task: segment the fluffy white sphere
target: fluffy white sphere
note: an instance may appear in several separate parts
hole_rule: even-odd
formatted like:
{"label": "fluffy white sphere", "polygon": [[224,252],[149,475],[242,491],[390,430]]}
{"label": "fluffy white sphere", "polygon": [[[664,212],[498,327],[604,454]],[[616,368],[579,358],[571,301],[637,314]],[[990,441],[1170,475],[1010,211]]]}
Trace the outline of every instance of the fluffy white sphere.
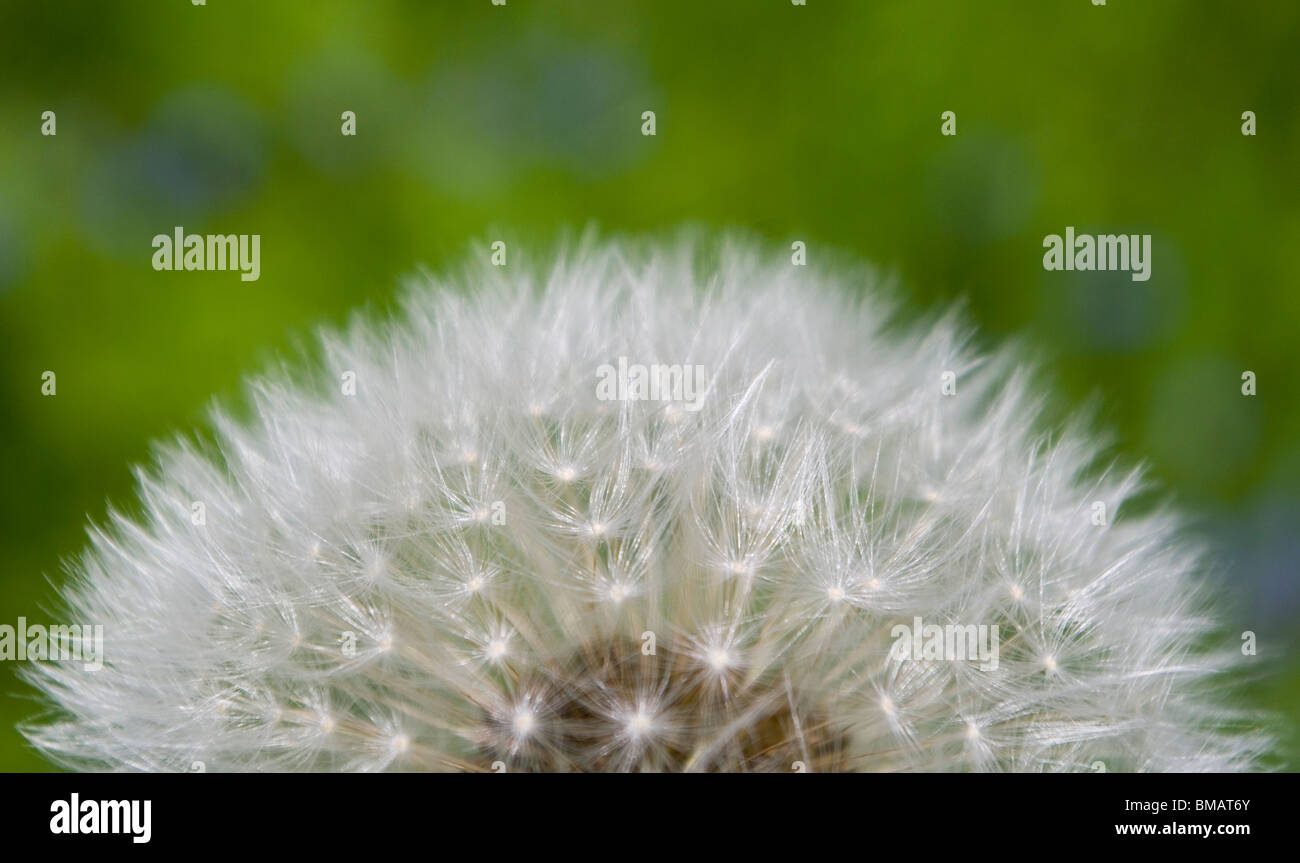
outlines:
{"label": "fluffy white sphere", "polygon": [[543,274],[472,264],[463,278],[414,285],[396,322],[326,336],[319,365],[254,382],[248,420],[217,415],[215,445],[172,444],[140,479],[144,516],[96,532],[67,592],[70,620],[105,624],[106,667],[45,663],[32,672],[58,713],[26,731],[51,758],[75,767],[156,770],[362,770],[1094,770],[1227,770],[1253,767],[1265,740],[1244,732],[1216,692],[1234,654],[1210,649],[1215,625],[1198,576],[1201,559],[1170,514],[1125,512],[1140,480],[1096,464],[1098,448],[1077,429],[1042,436],[1036,398],[1009,351],[974,358],[951,319],[917,328],[894,323],[863,276],[839,277],[737,241],[701,252],[684,242],[655,245],[585,242]]}

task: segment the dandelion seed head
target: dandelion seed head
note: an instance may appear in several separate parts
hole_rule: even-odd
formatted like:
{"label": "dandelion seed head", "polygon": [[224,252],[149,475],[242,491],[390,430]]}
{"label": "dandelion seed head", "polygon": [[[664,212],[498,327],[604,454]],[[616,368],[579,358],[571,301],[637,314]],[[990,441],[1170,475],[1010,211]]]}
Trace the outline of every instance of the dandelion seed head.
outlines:
{"label": "dandelion seed head", "polygon": [[[1217,771],[1254,768],[1270,740],[1246,731],[1220,686],[1242,657],[1215,647],[1216,596],[1204,586],[1205,559],[1170,513],[1134,514],[1122,505],[1145,488],[1140,474],[1104,467],[1082,426],[1046,435],[1033,380],[1010,349],[977,357],[955,317],[903,324],[868,272],[803,269],[744,240],[702,249],[686,239],[664,243],[583,241],[544,271],[471,265],[463,277],[415,282],[391,323],[362,322],[322,337],[320,356],[301,370],[250,380],[248,419],[215,413],[212,448],[173,443],[140,478],[141,517],[115,516],[93,536],[64,593],[69,618],[105,624],[105,667],[94,672],[77,663],[34,663],[28,673],[55,713],[23,730],[55,762],[81,769],[184,770],[197,758],[213,770],[488,770],[499,760],[511,771],[781,771],[802,760],[810,771],[1075,770]],[[663,380],[704,384],[691,398],[602,398],[597,381],[621,360],[669,369]],[[996,627],[999,662],[926,655],[926,627]],[[1078,514],[1095,499],[1124,516],[1095,531]],[[344,368],[366,384],[344,397],[336,385]],[[206,502],[206,524],[191,523],[189,501]],[[941,394],[939,376],[953,370],[961,385]]]}
{"label": "dandelion seed head", "polygon": [[516,711],[512,720],[515,733],[520,737],[524,737],[530,734],[533,730],[536,724],[536,716],[530,708],[524,707]]}
{"label": "dandelion seed head", "polygon": [[713,648],[708,651],[706,656],[709,667],[714,671],[720,673],[731,667],[732,659],[730,653],[726,650],[721,648]]}
{"label": "dandelion seed head", "polygon": [[633,736],[642,736],[647,734],[653,729],[653,719],[646,714],[644,710],[639,710],[628,720],[626,728],[628,733]]}

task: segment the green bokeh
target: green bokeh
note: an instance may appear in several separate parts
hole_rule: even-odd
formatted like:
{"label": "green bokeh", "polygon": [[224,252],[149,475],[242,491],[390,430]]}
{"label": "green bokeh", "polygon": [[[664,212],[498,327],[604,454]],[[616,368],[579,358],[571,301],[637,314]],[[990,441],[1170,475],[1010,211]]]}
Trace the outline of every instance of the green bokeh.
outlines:
{"label": "green bokeh", "polygon": [[[985,0],[665,2],[361,2],[262,0],[15,3],[0,8],[0,425],[0,623],[44,619],[64,574],[60,563],[84,547],[86,520],[102,521],[108,500],[131,509],[131,465],[148,459],[150,440],[201,427],[211,398],[236,399],[240,377],[290,352],[320,324],[341,323],[355,307],[386,308],[406,273],[453,264],[469,245],[503,238],[523,261],[562,226],[657,232],[683,223],[746,228],[775,242],[846,251],[883,266],[920,311],[962,299],[987,340],[1022,334],[1067,406],[1095,399],[1124,456],[1143,459],[1221,551],[1240,629],[1256,630],[1283,670],[1254,688],[1255,699],[1287,717],[1281,763],[1297,764],[1300,479],[1300,403],[1292,354],[1300,315],[1300,59],[1300,4],[1267,0],[1227,4],[1214,0]],[[1043,271],[1041,239],[1069,225],[1087,232],[1148,232],[1156,238],[1151,281]],[[261,233],[262,278],[244,283],[231,273],[157,273],[150,267],[151,237],[179,224],[194,232]],[[45,769],[12,728],[37,707],[7,662],[0,666],[0,770]],[[357,112],[358,136],[339,135],[341,111]],[[957,112],[958,136],[940,136],[940,112]],[[1259,396],[1239,395],[1243,369],[1257,373]],[[41,397],[41,373],[57,371],[58,396]],[[57,111],[57,136],[40,135],[41,111]],[[657,136],[641,136],[641,111],[657,111]],[[1242,111],[1257,113],[1258,136],[1241,135]]]}

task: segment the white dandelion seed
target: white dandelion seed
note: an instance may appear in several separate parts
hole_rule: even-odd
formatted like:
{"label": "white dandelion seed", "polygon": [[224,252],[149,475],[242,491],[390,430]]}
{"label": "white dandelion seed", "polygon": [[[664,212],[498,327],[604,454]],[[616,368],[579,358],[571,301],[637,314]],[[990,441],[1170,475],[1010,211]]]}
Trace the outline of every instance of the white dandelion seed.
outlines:
{"label": "white dandelion seed", "polygon": [[[482,266],[461,282],[415,285],[395,323],[327,335],[315,371],[254,381],[249,421],[216,415],[216,449],[177,443],[141,478],[142,520],[114,514],[80,560],[66,595],[70,618],[105,624],[105,667],[43,663],[29,670],[55,714],[24,729],[47,756],[73,768],[183,770],[200,759],[212,770],[481,770],[638,770],[825,771],[998,770],[1228,770],[1253,768],[1269,740],[1243,728],[1220,688],[1234,655],[1207,648],[1216,631],[1200,557],[1169,514],[1123,516],[1100,528],[1085,516],[1090,500],[1125,501],[1139,489],[1135,477],[1095,468],[1097,450],[1078,428],[1047,439],[1034,431],[1036,397],[1009,353],[973,358],[953,321],[905,329],[861,285],[732,243],[703,258],[687,242],[648,247],[587,241],[542,275]],[[703,368],[707,386],[698,402],[597,399],[597,369],[620,359]],[[997,626],[1000,663],[988,670],[971,661],[896,656],[892,627],[919,619],[928,624]],[[334,387],[339,368],[365,383],[346,399]],[[951,369],[961,380],[956,394],[943,395],[937,383]],[[206,502],[206,525],[189,521],[194,500]]]}

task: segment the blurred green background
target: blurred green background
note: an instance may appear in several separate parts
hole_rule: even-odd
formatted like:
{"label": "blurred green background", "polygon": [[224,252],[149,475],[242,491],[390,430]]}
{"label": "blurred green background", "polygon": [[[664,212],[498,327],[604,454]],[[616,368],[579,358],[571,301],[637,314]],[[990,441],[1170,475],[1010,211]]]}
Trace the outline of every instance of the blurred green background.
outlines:
{"label": "blurred green background", "polygon": [[[895,0],[594,3],[586,0],[310,3],[264,0],[45,3],[7,0],[0,9],[0,312],[0,623],[47,619],[65,559],[84,547],[86,519],[102,520],[108,499],[131,510],[131,465],[148,459],[150,440],[202,427],[211,398],[237,399],[240,379],[361,305],[384,309],[414,268],[451,266],[470,244],[502,239],[526,259],[537,238],[593,222],[610,231],[660,231],[684,223],[747,228],[776,243],[846,250],[891,271],[918,311],[963,298],[987,340],[1023,334],[1068,408],[1095,396],[1124,456],[1143,459],[1219,550],[1238,628],[1258,632],[1262,651],[1282,657],[1251,697],[1287,717],[1277,763],[1295,769],[1300,688],[1296,622],[1300,622],[1300,411],[1293,354],[1300,314],[1300,3],[1202,0]],[[1153,278],[1043,271],[1042,238],[1072,225],[1086,233],[1152,233]],[[243,283],[234,272],[154,272],[150,239],[179,225],[198,233],[261,233],[261,280]],[[0,770],[48,769],[12,729],[37,708],[11,663],[0,663]],[[41,373],[57,371],[58,396],[41,397]],[[1241,396],[1241,372],[1257,373],[1258,396]],[[358,135],[340,135],[342,111],[356,111]],[[941,112],[956,112],[958,136],[941,136]],[[641,136],[643,110],[657,112],[657,136]],[[44,110],[57,112],[57,136],[40,135]],[[1244,110],[1257,113],[1258,135],[1240,134]]]}

